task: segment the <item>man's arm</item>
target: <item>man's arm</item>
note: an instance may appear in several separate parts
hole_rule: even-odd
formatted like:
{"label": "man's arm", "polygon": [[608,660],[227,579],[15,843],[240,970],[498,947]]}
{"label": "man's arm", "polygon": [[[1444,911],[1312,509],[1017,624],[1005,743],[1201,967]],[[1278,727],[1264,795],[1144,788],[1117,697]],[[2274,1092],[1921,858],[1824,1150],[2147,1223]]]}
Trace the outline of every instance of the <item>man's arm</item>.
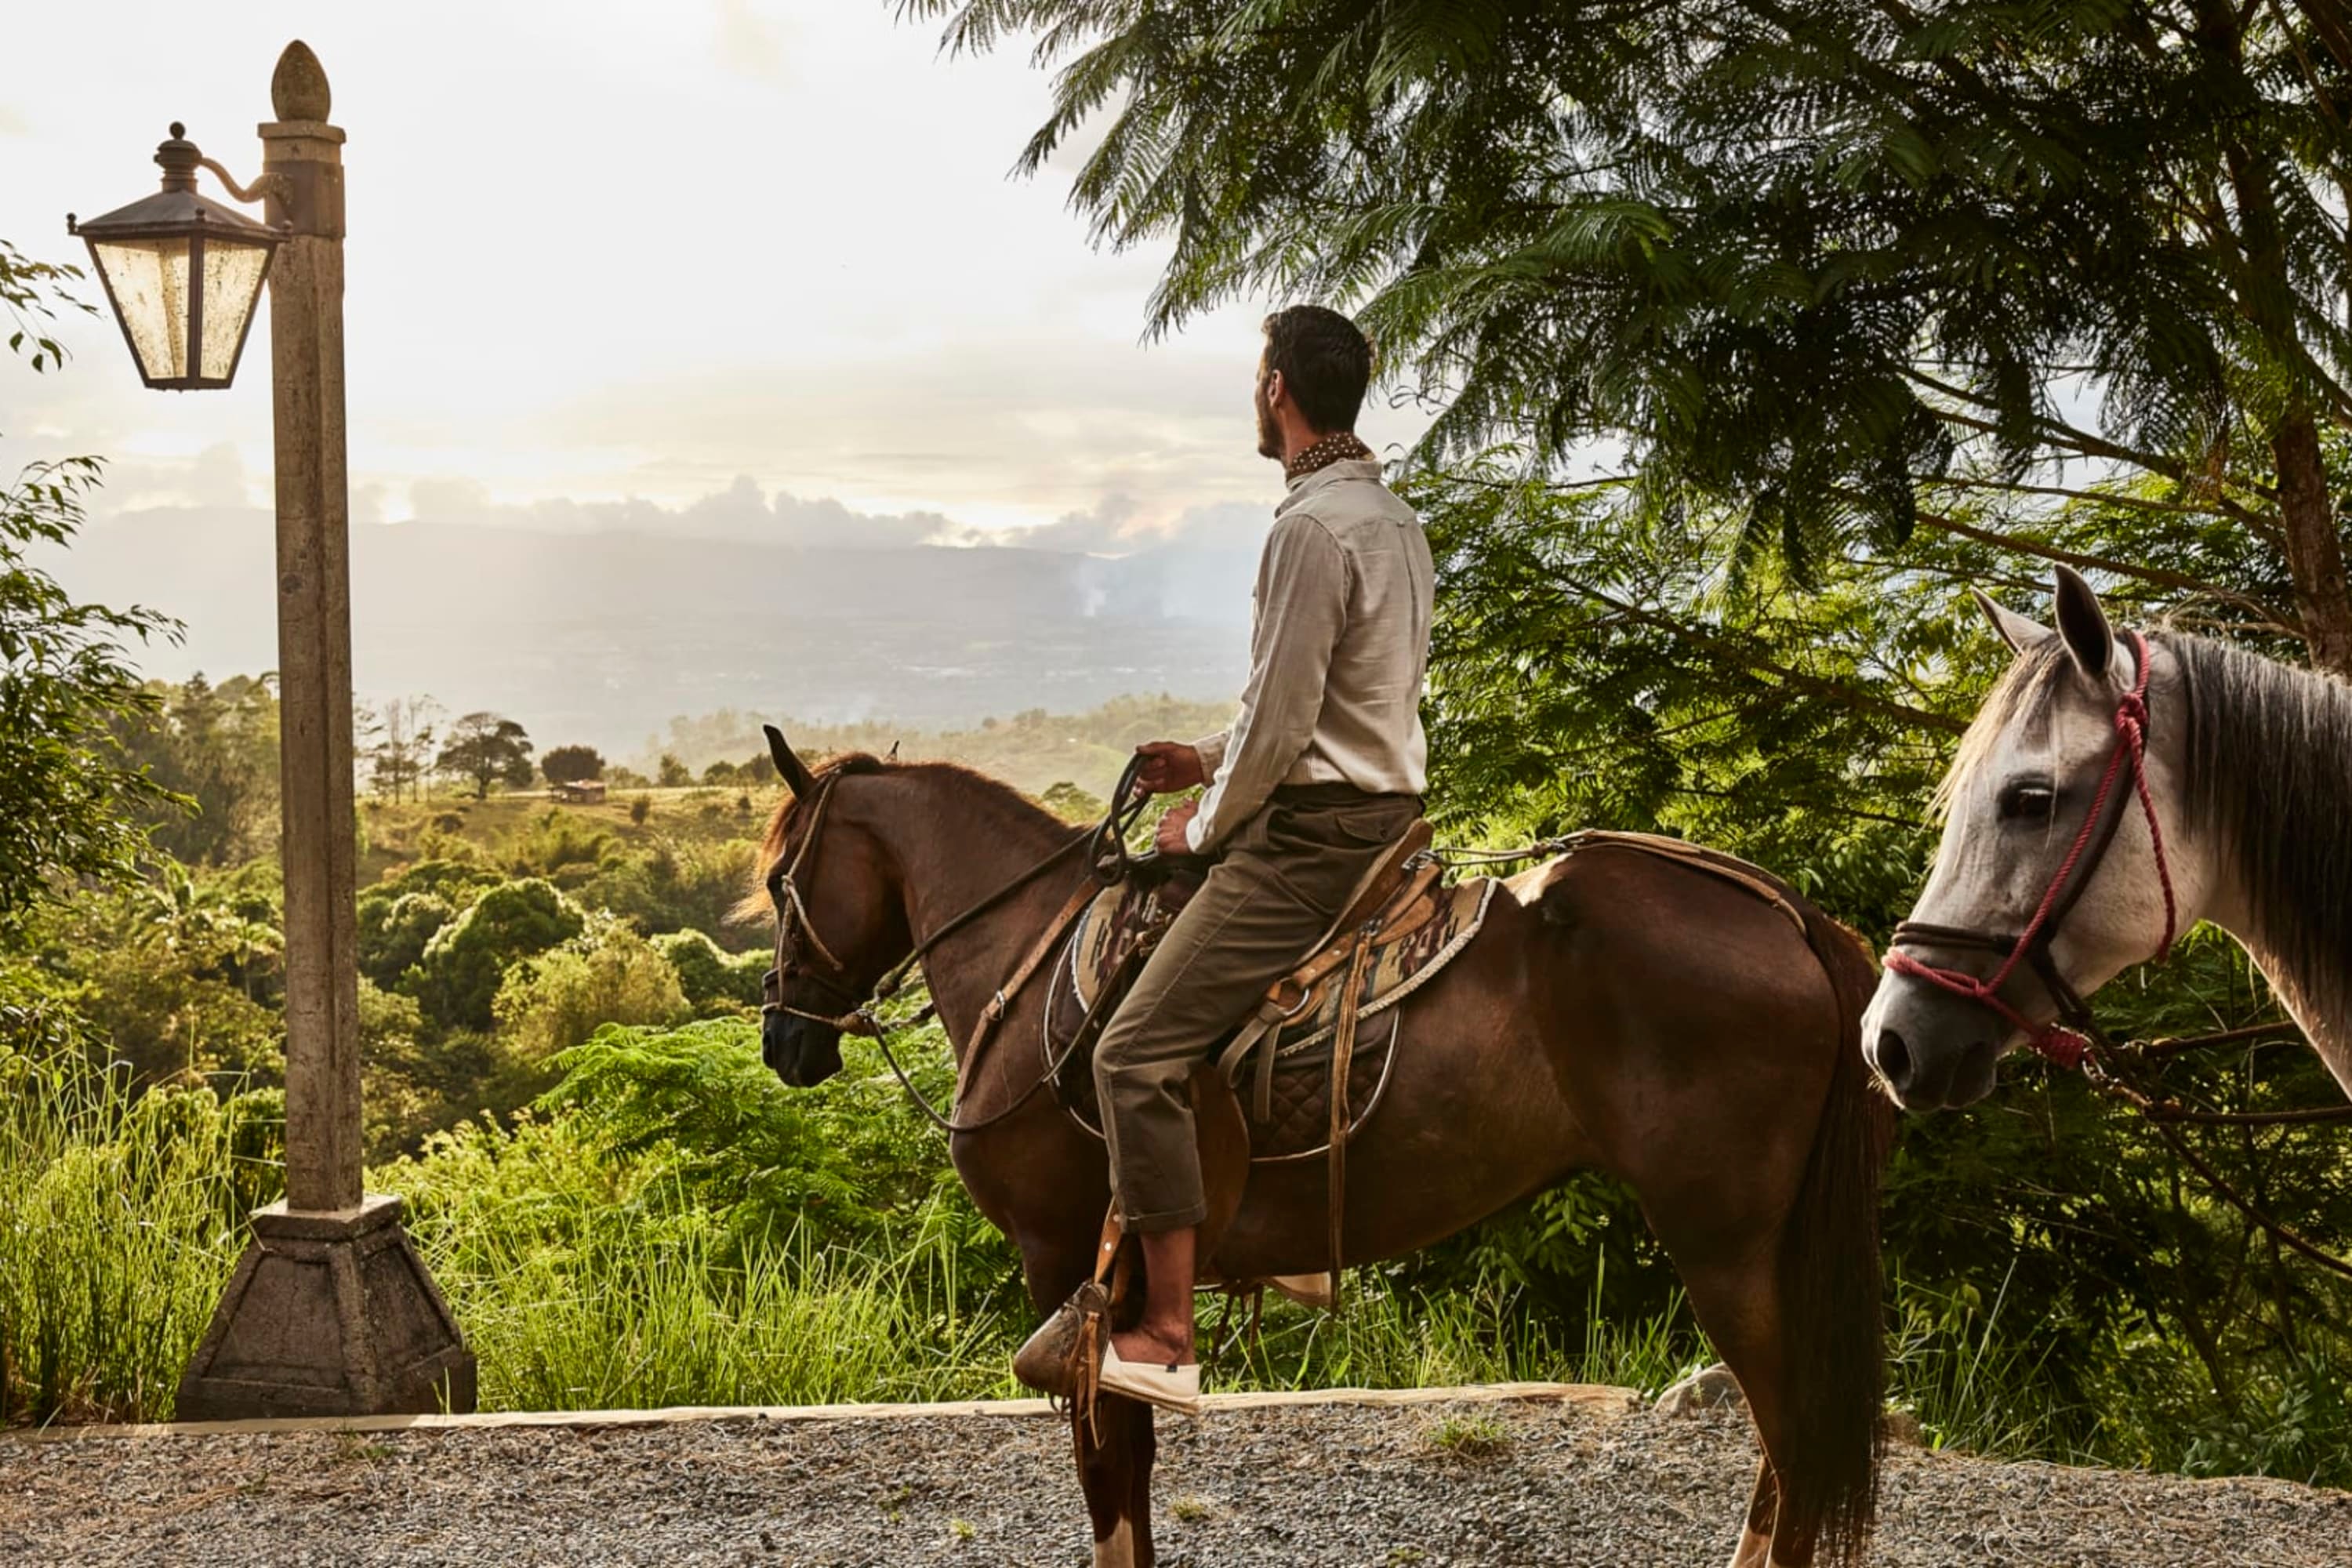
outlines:
{"label": "man's arm", "polygon": [[1345,554],[1327,529],[1301,510],[1278,519],[1268,539],[1259,574],[1257,622],[1253,642],[1251,672],[1234,723],[1221,740],[1219,763],[1202,762],[1214,776],[1187,831],[1193,849],[1204,852],[1259,808],[1307,747],[1319,716],[1330,659],[1345,624],[1349,571]]}

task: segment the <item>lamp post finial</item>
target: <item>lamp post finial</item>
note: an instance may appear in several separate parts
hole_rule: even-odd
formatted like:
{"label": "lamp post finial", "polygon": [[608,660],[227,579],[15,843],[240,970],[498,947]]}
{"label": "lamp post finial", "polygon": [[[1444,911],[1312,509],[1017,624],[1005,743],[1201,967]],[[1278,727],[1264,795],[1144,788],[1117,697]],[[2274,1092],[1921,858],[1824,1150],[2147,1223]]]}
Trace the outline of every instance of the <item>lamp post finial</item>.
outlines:
{"label": "lamp post finial", "polygon": [[287,45],[272,75],[271,92],[273,107],[279,121],[325,122],[331,110],[331,90],[322,67],[309,45],[298,39]]}

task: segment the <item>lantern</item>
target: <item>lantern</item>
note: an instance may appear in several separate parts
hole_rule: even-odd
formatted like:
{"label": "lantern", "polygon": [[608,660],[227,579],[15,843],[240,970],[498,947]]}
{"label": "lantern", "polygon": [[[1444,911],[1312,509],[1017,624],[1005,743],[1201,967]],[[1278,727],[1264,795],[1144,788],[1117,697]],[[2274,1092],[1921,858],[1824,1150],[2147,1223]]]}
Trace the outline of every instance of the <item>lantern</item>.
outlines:
{"label": "lantern", "polygon": [[279,232],[196,194],[195,171],[210,163],[173,122],[169,139],[158,147],[154,160],[164,170],[161,192],[86,223],[68,218],[69,231],[83,238],[144,382],[151,388],[175,390],[220,389],[231,384]]}

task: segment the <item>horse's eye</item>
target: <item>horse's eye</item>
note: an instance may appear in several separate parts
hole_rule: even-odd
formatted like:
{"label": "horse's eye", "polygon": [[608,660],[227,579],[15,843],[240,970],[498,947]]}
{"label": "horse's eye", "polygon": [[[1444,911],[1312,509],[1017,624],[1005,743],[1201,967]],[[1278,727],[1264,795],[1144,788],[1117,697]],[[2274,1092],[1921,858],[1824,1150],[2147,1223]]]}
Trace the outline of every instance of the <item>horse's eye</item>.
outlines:
{"label": "horse's eye", "polygon": [[2046,821],[2052,816],[2055,800],[2055,791],[2047,784],[2037,781],[2025,781],[2006,785],[1999,797],[1998,809],[2001,820]]}

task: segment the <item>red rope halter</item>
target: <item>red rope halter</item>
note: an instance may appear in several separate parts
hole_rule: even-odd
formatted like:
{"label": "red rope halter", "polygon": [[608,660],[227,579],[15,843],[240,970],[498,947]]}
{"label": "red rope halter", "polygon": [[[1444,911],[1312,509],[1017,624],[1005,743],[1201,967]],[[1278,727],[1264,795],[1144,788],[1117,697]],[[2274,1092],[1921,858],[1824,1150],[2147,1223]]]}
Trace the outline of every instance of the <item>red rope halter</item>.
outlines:
{"label": "red rope halter", "polygon": [[[2080,828],[2025,930],[2012,941],[1985,933],[1910,924],[1899,925],[1884,965],[1891,972],[1927,983],[1987,1007],[2025,1035],[2033,1050],[2065,1068],[2079,1066],[2091,1045],[2088,1008],[2058,974],[2047,952],[2064,914],[2082,889],[2074,880],[2079,868],[2085,886],[2113,839],[2113,826],[2094,854],[2090,848],[2103,824],[2118,779],[2128,761],[2134,791],[2148,826],[2166,911],[2163,936],[2153,956],[2162,958],[2177,936],[2178,909],[2160,825],[2147,781],[2145,752],[2150,659],[2145,637],[2131,631],[2138,667],[2133,689],[2121,698],[2113,721],[2116,735],[2096,794]],[[2006,952],[1993,974],[1984,978],[1927,963],[1900,950],[1905,940],[1936,941],[1941,938]],[[2020,964],[2032,962],[2052,990],[2061,1017],[2046,1025],[2035,1025],[1999,994]]]}

